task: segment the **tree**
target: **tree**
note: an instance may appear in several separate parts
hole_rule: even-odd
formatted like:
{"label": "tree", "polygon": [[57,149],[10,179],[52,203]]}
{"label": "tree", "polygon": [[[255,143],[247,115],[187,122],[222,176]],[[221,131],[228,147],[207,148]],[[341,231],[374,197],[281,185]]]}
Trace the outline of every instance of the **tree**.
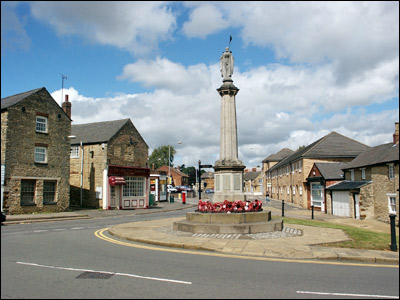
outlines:
{"label": "tree", "polygon": [[[176,151],[172,146],[166,145],[162,145],[164,146],[159,146],[158,148],[154,149],[152,153],[149,158],[149,166],[151,169],[154,163],[155,169],[156,169],[164,165],[168,166],[169,165],[168,161],[170,156],[170,159],[170,165],[173,166],[174,154],[175,156]],[[170,155],[169,154],[169,149],[170,151]]]}
{"label": "tree", "polygon": [[196,182],[196,168],[192,166],[190,167],[185,167],[185,165],[182,165],[180,171],[188,175],[189,177],[189,185],[195,184]]}

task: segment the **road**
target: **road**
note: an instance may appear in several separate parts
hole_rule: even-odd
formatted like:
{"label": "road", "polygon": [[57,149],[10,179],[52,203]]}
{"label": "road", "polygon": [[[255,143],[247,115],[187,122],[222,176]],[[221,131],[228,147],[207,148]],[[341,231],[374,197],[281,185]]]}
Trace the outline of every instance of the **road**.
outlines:
{"label": "road", "polygon": [[[398,267],[390,266],[384,267],[364,264],[356,265],[341,263],[330,264],[326,262],[308,261],[289,262],[284,260],[259,259],[250,257],[238,258],[203,252],[195,253],[176,249],[146,246],[117,240],[106,233],[103,229],[119,223],[174,217],[186,214],[184,210],[179,211],[120,217],[88,219],[68,221],[10,225],[1,227],[1,299],[16,298],[245,298],[338,298],[384,298],[391,299],[399,297],[399,274]],[[99,238],[100,231],[114,242]]]}

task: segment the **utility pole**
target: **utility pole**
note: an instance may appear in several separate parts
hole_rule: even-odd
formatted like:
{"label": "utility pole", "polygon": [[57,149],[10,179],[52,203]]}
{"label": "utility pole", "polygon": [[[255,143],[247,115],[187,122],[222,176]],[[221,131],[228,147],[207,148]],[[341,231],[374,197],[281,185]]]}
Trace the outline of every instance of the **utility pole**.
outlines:
{"label": "utility pole", "polygon": [[61,105],[62,107],[63,99],[63,93],[64,79],[67,79],[67,76],[64,75],[60,73],[60,74],[62,77],[62,84],[61,99]]}

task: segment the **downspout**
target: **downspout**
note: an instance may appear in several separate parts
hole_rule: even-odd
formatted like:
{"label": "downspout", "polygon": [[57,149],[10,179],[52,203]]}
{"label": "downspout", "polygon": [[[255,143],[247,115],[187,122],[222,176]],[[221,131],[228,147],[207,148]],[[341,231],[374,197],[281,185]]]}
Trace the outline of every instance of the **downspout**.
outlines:
{"label": "downspout", "polygon": [[84,153],[83,144],[81,140],[80,144],[81,150],[81,170],[80,187],[80,207],[82,207],[83,203],[83,169],[84,157]]}

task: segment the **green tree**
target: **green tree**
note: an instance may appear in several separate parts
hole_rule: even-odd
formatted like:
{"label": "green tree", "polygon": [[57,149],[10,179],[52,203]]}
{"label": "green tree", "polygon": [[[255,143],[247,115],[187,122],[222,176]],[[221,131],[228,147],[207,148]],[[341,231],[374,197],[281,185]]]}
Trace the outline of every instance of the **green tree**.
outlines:
{"label": "green tree", "polygon": [[[168,161],[170,156],[170,163],[171,167],[173,166],[174,154],[175,156],[176,151],[172,146],[166,145],[162,145],[164,146],[159,146],[158,148],[154,149],[152,153],[149,158],[149,166],[151,169],[154,163],[155,169],[156,169],[164,165],[168,166],[169,165]],[[169,148],[170,150],[170,155],[169,154]]]}
{"label": "green tree", "polygon": [[189,177],[189,185],[195,184],[196,182],[196,168],[192,166],[190,167],[185,167],[185,165],[182,165],[180,171],[188,175]]}

